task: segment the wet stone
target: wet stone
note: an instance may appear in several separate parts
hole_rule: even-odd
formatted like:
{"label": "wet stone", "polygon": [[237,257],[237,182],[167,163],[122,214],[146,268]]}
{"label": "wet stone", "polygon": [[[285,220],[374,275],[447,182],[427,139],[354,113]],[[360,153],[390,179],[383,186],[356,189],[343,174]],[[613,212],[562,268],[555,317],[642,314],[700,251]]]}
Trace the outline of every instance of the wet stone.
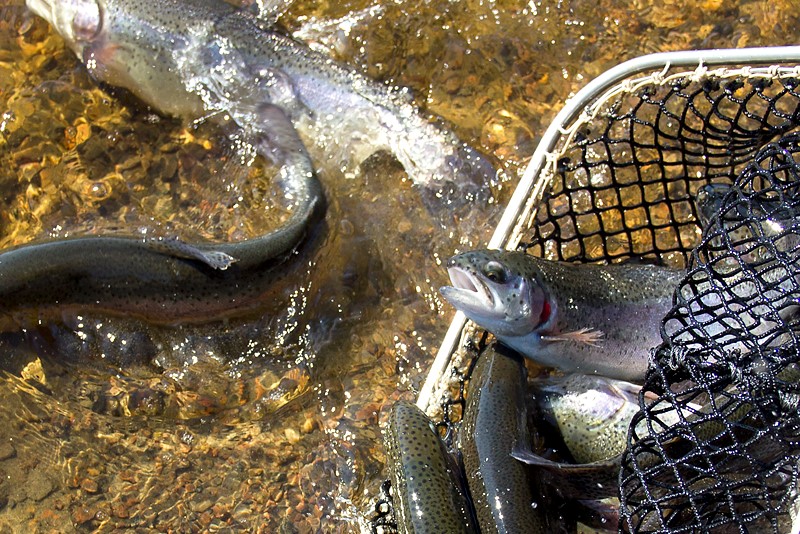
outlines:
{"label": "wet stone", "polygon": [[243,503],[235,508],[230,516],[238,523],[244,525],[248,524],[252,515],[251,508],[247,504]]}
{"label": "wet stone", "polygon": [[8,442],[0,443],[0,461],[15,457],[16,455],[16,451],[12,444]]}
{"label": "wet stone", "polygon": [[192,503],[192,510],[198,513],[202,513],[208,510],[214,504],[209,500],[204,500],[198,503]]}
{"label": "wet stone", "polygon": [[124,519],[129,517],[128,507],[118,501],[113,503],[112,503],[111,507],[112,513],[116,517]]}
{"label": "wet stone", "polygon": [[10,484],[0,479],[0,511],[2,511],[6,506],[8,504],[10,491]]}
{"label": "wet stone", "polygon": [[285,428],[285,434],[287,441],[292,444],[297,444],[300,440],[300,435],[295,429],[289,428]]}
{"label": "wet stone", "polygon": [[94,519],[96,511],[90,507],[84,506],[78,506],[73,510],[71,515],[73,522],[77,525],[81,525],[90,521]]}
{"label": "wet stone", "polygon": [[37,470],[32,472],[27,481],[26,486],[26,493],[28,498],[35,501],[41,501],[54,491],[55,487],[54,483],[47,475],[42,472]]}
{"label": "wet stone", "polygon": [[94,479],[84,478],[80,484],[81,489],[82,489],[88,493],[97,493],[99,489],[97,482]]}

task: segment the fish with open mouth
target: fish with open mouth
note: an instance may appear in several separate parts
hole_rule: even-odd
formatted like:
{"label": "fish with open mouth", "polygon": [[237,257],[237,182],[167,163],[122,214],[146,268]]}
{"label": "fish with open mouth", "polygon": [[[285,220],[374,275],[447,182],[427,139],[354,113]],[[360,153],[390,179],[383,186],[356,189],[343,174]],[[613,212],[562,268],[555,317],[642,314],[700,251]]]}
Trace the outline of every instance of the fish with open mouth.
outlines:
{"label": "fish with open mouth", "polygon": [[636,382],[643,380],[649,364],[651,349],[661,344],[661,321],[672,307],[674,290],[684,275],[683,271],[647,264],[574,264],[544,260],[521,252],[494,250],[479,250],[457,254],[446,264],[453,285],[440,288],[442,296],[470,319],[496,336],[501,342],[543,365],[585,374],[597,374],[612,378]]}

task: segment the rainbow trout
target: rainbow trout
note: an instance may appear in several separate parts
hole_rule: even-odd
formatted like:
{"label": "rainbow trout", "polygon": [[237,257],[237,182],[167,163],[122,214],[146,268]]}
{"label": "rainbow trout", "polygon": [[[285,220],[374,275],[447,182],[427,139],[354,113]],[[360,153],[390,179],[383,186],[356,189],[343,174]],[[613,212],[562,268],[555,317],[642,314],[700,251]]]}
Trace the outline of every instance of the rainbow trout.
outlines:
{"label": "rainbow trout", "polygon": [[410,177],[428,193],[422,197],[441,203],[456,195],[468,204],[497,176],[493,168],[480,155],[418,113],[405,92],[380,85],[278,33],[262,29],[253,17],[221,1],[65,0],[27,0],[28,7],[51,24],[96,80],[128,90],[159,112],[196,122],[211,117],[230,121],[240,129],[235,135],[259,153],[278,163],[295,212],[283,227],[256,240],[227,244],[189,244],[176,240],[158,241],[116,237],[81,238],[24,246],[0,254],[0,314],[26,323],[53,311],[90,311],[133,316],[159,323],[200,322],[228,315],[261,300],[280,263],[292,254],[324,209],[324,197],[308,155],[295,126],[328,145],[341,144],[361,156],[387,147],[404,166]]}
{"label": "rainbow trout", "polygon": [[145,0],[27,0],[28,7],[51,23],[96,79],[128,90],[161,112],[194,120],[205,116],[228,115],[244,129],[264,131],[257,111],[265,102],[281,108],[297,127],[319,141],[329,151],[340,145],[360,161],[380,149],[388,150],[403,165],[411,180],[436,197],[447,196],[468,203],[477,196],[488,195],[488,186],[498,175],[485,158],[418,112],[406,91],[378,83],[278,32],[262,28],[254,17],[220,0],[162,0],[156,3]]}
{"label": "rainbow trout", "polygon": [[393,502],[399,532],[406,534],[414,534],[446,532],[451,533],[476,533],[477,529],[462,476],[455,461],[446,450],[433,423],[415,404],[398,400],[392,407],[385,435],[388,468],[391,474]]}
{"label": "rainbow trout", "polygon": [[[279,176],[293,212],[281,227],[256,238],[234,243],[186,243],[180,240],[133,237],[90,236],[23,245],[0,253],[0,314],[3,324],[27,325],[72,313],[95,312],[133,317],[161,324],[202,322],[225,317],[260,306],[280,272],[276,268],[291,256],[309,233],[311,225],[324,215],[325,199],[307,152],[284,109],[271,100],[263,88],[256,87],[246,95],[221,86],[201,92],[187,84],[164,47],[173,37],[164,33],[153,43],[153,27],[125,15],[119,4],[129,4],[143,10],[148,7],[142,2],[109,3],[80,0],[57,1],[32,0],[26,5],[53,25],[98,80],[129,89],[160,112],[195,120],[224,111],[240,129],[235,135],[247,140],[253,150],[280,165]],[[183,31],[191,27],[190,9],[178,20]],[[164,4],[150,4],[164,9],[174,17],[178,13]],[[158,9],[152,9],[152,16],[158,19]]]}
{"label": "rainbow trout", "polygon": [[522,439],[511,452],[514,458],[531,466],[540,480],[551,487],[563,498],[576,499],[603,499],[617,496],[621,456],[627,445],[628,428],[634,415],[639,411],[638,394],[640,387],[630,383],[593,375],[572,374],[532,381],[533,396],[544,419],[556,428],[575,463],[551,460],[536,453]]}
{"label": "rainbow trout", "polygon": [[283,111],[270,105],[260,111],[261,116],[272,115],[273,130],[269,135],[280,135],[283,148],[294,146],[281,155],[281,173],[287,186],[287,194],[295,199],[292,215],[278,229],[253,239],[229,243],[190,244],[179,240],[116,236],[89,236],[28,244],[3,251],[0,256],[0,321],[3,327],[26,326],[79,313],[94,312],[132,317],[159,324],[173,324],[209,321],[248,311],[261,305],[282,271],[278,268],[290,257],[309,234],[311,224],[324,215],[324,196],[302,145],[291,128],[281,127]]}
{"label": "rainbow trout", "polygon": [[628,428],[635,413],[639,412],[638,395],[641,387],[631,383],[593,375],[571,374],[561,377],[554,377],[533,382],[535,396],[546,417],[558,427],[564,442],[576,462],[580,464],[605,461],[621,454],[626,449]]}
{"label": "rainbow trout", "polygon": [[[789,192],[752,193],[727,184],[713,183],[700,187],[695,200],[699,222],[706,242],[700,264],[702,271],[693,273],[693,283],[682,292],[681,304],[685,313],[703,327],[694,331],[706,337],[713,337],[716,344],[728,351],[737,350],[742,354],[790,343],[792,335],[787,325],[795,321],[798,310],[798,257],[800,212]],[[682,342],[688,340],[691,336],[683,335],[677,338]],[[697,305],[700,299],[705,306]]]}
{"label": "rainbow trout", "polygon": [[526,372],[521,358],[513,354],[505,355],[488,346],[481,354],[471,372],[459,441],[469,489],[471,493],[481,532],[503,534],[556,532],[550,521],[556,521],[542,495],[534,495],[524,464],[513,460],[510,456],[513,450],[528,439],[527,418],[524,407],[524,400]]}
{"label": "rainbow trout", "polygon": [[673,292],[684,275],[681,271],[651,265],[631,264],[601,265],[552,262],[518,252],[491,250],[464,252],[451,258],[447,265],[452,284],[440,290],[445,299],[476,323],[494,334],[501,342],[543,365],[557,367],[565,371],[600,375],[628,381],[643,381],[648,366],[651,349],[661,344],[661,321],[672,307]]}

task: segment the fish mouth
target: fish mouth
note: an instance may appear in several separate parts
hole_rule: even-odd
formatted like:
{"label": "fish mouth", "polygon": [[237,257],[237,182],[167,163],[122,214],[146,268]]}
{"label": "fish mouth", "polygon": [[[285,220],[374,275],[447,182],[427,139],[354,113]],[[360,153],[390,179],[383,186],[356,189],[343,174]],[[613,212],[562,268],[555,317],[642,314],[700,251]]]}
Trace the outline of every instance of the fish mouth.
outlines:
{"label": "fish mouth", "polygon": [[485,313],[493,311],[495,307],[495,297],[488,287],[483,283],[479,277],[469,271],[457,266],[450,266],[447,271],[453,286],[445,286],[439,289],[442,296],[458,309],[467,314],[476,312]]}

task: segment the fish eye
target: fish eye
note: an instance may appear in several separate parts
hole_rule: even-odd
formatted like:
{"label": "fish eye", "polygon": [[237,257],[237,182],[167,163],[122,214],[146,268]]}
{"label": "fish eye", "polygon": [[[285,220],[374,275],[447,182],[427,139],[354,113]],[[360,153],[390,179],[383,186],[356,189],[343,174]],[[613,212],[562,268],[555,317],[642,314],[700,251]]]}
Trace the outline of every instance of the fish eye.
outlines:
{"label": "fish eye", "polygon": [[81,0],[75,8],[75,13],[72,20],[72,31],[74,38],[78,41],[87,41],[96,37],[101,30],[102,20],[100,7],[96,0]]}
{"label": "fish eye", "polygon": [[484,266],[483,271],[484,276],[491,281],[497,283],[505,283],[507,280],[507,273],[505,269],[501,263],[494,261],[490,261]]}

